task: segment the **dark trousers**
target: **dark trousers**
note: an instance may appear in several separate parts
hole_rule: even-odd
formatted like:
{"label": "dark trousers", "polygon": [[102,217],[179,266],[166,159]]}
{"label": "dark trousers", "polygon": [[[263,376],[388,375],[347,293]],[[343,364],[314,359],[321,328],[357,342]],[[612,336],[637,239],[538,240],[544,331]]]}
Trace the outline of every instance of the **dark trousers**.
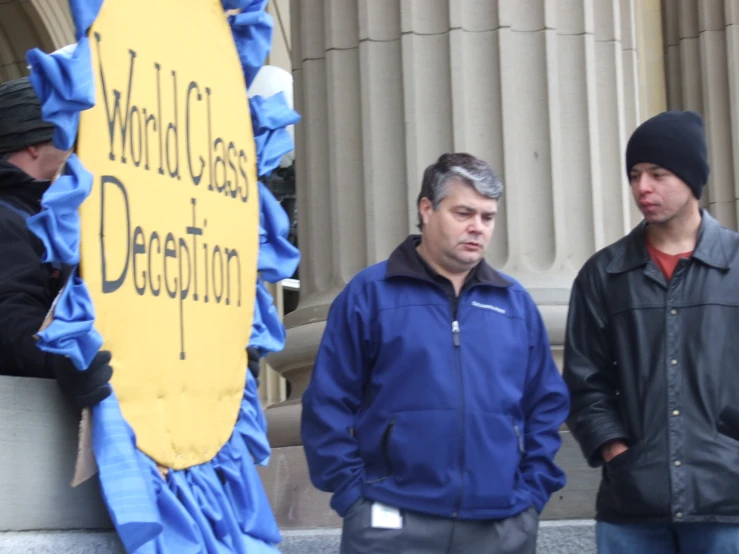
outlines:
{"label": "dark trousers", "polygon": [[702,523],[660,523],[614,524],[598,522],[596,526],[596,534],[599,554],[635,554],[639,553],[662,554],[739,554],[739,525]]}
{"label": "dark trousers", "polygon": [[455,520],[402,510],[402,529],[371,528],[371,500],[360,499],[346,514],[343,523],[340,554],[535,554],[538,525],[538,514],[533,507],[517,515],[503,520],[483,521]]}

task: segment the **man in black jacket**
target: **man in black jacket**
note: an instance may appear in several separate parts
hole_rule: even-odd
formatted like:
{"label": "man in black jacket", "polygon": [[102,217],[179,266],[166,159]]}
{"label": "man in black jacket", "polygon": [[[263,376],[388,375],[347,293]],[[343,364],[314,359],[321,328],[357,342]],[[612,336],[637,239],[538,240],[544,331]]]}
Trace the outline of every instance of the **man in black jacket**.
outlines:
{"label": "man in black jacket", "polygon": [[564,376],[572,396],[572,409],[568,424],[591,466],[602,466],[602,480],[597,499],[596,530],[599,553],[739,553],[739,420],[735,406],[739,403],[739,234],[723,227],[698,205],[709,171],[702,118],[693,112],[665,112],[643,123],[631,137],[626,150],[626,167],[633,195],[645,219],[627,236],[595,254],[584,266],[573,283],[564,359]]}
{"label": "man in black jacket", "polygon": [[77,370],[68,357],[43,352],[37,347],[34,336],[39,330],[56,296],[63,285],[64,271],[42,262],[44,244],[27,228],[26,219],[40,211],[42,196],[65,163],[67,154],[51,145],[54,126],[41,120],[40,103],[28,78],[22,78],[0,85],[0,375],[5,375],[56,379],[65,395],[79,408],[89,407],[101,401],[111,393],[109,382],[112,374],[110,352],[99,352],[86,371]]}

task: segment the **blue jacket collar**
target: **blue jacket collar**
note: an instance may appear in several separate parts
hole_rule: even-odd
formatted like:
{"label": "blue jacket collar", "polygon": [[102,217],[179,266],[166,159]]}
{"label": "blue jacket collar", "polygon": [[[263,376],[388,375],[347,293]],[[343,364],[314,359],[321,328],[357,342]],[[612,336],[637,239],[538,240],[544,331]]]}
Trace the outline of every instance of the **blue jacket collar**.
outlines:
{"label": "blue jacket collar", "polygon": [[[436,275],[433,269],[425,263],[416,250],[421,241],[421,236],[412,234],[407,237],[393,252],[388,260],[385,278],[402,277],[409,277],[424,280],[433,280]],[[510,287],[513,283],[508,280],[495,270],[483,259],[469,274],[468,279],[471,283],[478,283],[498,287]]]}

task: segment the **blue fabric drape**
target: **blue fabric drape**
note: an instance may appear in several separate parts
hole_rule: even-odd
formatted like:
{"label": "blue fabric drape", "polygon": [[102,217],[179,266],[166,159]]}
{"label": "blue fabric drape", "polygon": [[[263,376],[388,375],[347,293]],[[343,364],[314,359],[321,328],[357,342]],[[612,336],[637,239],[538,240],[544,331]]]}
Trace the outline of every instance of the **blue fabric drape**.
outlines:
{"label": "blue fabric drape", "polygon": [[229,16],[229,22],[234,40],[243,69],[247,88],[251,85],[252,81],[263,64],[270,50],[272,38],[273,23],[272,18],[266,11],[268,0],[221,0],[225,10],[240,9],[241,13]]}

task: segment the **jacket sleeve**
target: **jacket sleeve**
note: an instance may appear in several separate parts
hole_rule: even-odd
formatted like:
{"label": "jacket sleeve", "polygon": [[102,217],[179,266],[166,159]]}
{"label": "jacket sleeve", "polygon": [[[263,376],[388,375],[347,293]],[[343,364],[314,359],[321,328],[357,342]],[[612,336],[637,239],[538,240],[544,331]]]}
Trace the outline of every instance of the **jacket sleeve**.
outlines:
{"label": "jacket sleeve", "polygon": [[589,464],[594,468],[602,464],[601,448],[607,442],[618,439],[629,441],[616,404],[616,377],[606,335],[606,317],[594,284],[581,273],[573,284],[569,309],[565,342],[563,375],[572,397],[572,409],[567,422],[570,430],[579,444]]}
{"label": "jacket sleeve", "polygon": [[312,482],[318,489],[334,493],[330,505],[341,517],[349,508],[361,495],[361,485],[365,470],[353,432],[355,418],[363,399],[363,391],[368,372],[368,339],[369,335],[368,316],[363,293],[355,294],[351,283],[336,299],[330,308],[326,325],[314,365],[310,383],[304,394],[301,429],[303,443]]}
{"label": "jacket sleeve", "polygon": [[20,376],[50,378],[54,377],[52,356],[38,349],[34,336],[38,331],[53,301],[48,286],[49,274],[33,244],[33,238],[23,219],[14,215],[0,217],[0,373]]}
{"label": "jacket sleeve", "polygon": [[555,456],[561,446],[560,428],[564,423],[569,411],[569,395],[559,370],[554,362],[547,333],[538,309],[529,296],[528,324],[529,334],[529,365],[527,371],[527,381],[522,405],[525,417],[525,432],[523,436],[524,455],[520,466],[524,479],[530,488],[536,509],[540,514],[553,493],[563,488],[566,482],[565,474],[554,462]]}

